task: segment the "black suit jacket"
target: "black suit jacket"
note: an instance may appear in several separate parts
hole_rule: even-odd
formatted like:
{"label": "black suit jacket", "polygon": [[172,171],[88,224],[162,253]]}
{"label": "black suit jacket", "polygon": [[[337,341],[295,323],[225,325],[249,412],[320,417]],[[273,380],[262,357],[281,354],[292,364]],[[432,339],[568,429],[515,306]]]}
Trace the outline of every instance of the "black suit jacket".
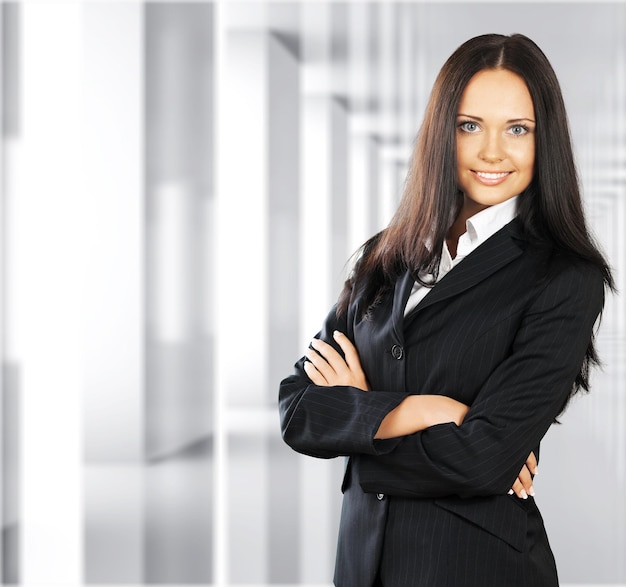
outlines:
{"label": "black suit jacket", "polygon": [[[332,308],[318,336],[336,347],[331,333],[336,329],[346,333],[355,343],[372,390],[367,392],[348,387],[322,387],[313,385],[302,369],[303,359],[296,363],[294,375],[281,382],[279,401],[283,439],[300,453],[325,458],[346,455],[350,457],[343,485],[344,496],[335,574],[337,587],[366,587],[374,585],[379,572],[386,587],[435,586],[546,586],[559,585],[553,558],[535,500],[506,495],[531,450],[538,452],[539,443],[567,400],[605,298],[601,272],[587,263],[535,251],[521,239],[517,218],[500,230],[447,274],[406,318],[403,313],[413,282],[407,273],[366,319],[362,319],[358,300],[339,320]],[[441,424],[399,439],[372,440],[381,420],[409,394],[444,394],[472,406],[461,426]]]}

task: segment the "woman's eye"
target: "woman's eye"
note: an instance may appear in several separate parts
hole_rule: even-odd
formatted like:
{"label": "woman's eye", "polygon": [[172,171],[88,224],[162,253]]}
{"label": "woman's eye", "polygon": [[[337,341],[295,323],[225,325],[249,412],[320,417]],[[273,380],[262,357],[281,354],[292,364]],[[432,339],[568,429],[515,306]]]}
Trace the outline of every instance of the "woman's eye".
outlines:
{"label": "woman's eye", "polygon": [[460,123],[459,127],[462,131],[466,132],[471,133],[477,132],[479,128],[477,124],[474,122],[470,121],[466,121],[461,123]]}
{"label": "woman's eye", "polygon": [[522,125],[515,125],[510,128],[511,135],[512,134],[518,136],[522,136],[528,132],[528,128]]}

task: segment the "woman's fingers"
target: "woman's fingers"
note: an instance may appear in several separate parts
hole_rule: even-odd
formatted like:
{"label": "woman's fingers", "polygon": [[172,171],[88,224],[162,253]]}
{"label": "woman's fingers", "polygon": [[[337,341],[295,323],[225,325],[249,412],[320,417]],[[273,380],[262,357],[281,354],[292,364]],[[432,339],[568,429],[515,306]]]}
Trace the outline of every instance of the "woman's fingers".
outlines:
{"label": "woman's fingers", "polygon": [[324,386],[328,386],[329,384],[325,377],[321,373],[310,360],[306,360],[303,367],[305,372],[309,378],[315,385]]}
{"label": "woman's fingers", "polygon": [[334,331],[333,336],[343,351],[345,356],[345,360],[351,370],[357,369],[361,370],[361,365],[359,356],[355,346],[352,343],[346,335],[338,331]]}
{"label": "woman's fingers", "polygon": [[[308,361],[305,362],[305,371],[311,380],[317,385],[336,386],[350,386],[367,391],[369,387],[365,374],[361,366],[357,350],[348,338],[340,333],[334,333],[334,337],[346,355],[346,359],[329,344],[319,339],[312,339],[311,347],[306,350],[305,355]],[[321,379],[316,380],[313,369],[319,373]],[[311,363],[308,368],[306,362]]]}
{"label": "woman's fingers", "polygon": [[515,493],[519,498],[526,499],[530,496],[534,496],[535,494],[532,480],[532,476],[528,468],[525,464],[521,470],[509,493],[510,494]]}
{"label": "woman's fingers", "polygon": [[518,476],[518,479],[522,485],[523,489],[527,495],[534,496],[533,479],[530,471],[526,465],[524,465],[521,470]]}
{"label": "woman's fingers", "polygon": [[347,365],[344,359],[331,345],[320,339],[315,338],[311,341],[311,345],[319,355],[321,355],[326,362],[330,365],[334,372],[339,373],[347,369]]}
{"label": "woman's fingers", "polygon": [[524,488],[519,479],[516,479],[516,480],[508,494],[512,494],[514,493],[518,498],[527,499],[528,496]]}
{"label": "woman's fingers", "polygon": [[529,455],[509,493],[509,495],[514,493],[519,497],[526,500],[528,496],[534,496],[535,494],[533,483],[533,476],[537,474],[537,460],[535,455],[532,451]]}
{"label": "woman's fingers", "polygon": [[328,361],[315,350],[311,348],[306,348],[305,355],[309,363],[313,365],[317,371],[321,374],[328,383],[326,384],[332,384],[332,380],[335,375],[335,371]]}
{"label": "woman's fingers", "polygon": [[346,363],[350,372],[351,378],[351,385],[363,390],[368,391],[370,388],[364,371],[361,364],[357,349],[348,337],[344,334],[338,331],[334,331],[333,336],[344,353]]}
{"label": "woman's fingers", "polygon": [[526,462],[526,466],[530,472],[534,475],[538,474],[537,473],[537,461],[536,457],[533,452],[531,452]]}

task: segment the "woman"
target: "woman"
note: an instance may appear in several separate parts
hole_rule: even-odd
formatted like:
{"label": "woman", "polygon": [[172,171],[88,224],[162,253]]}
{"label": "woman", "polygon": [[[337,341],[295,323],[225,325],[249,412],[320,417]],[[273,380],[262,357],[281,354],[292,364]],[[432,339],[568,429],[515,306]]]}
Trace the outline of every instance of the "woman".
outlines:
{"label": "woman", "polygon": [[614,288],[609,267],[587,232],[561,90],[547,58],[531,40],[521,35],[484,35],[465,42],[445,63],[435,83],[420,132],[402,201],[389,226],[364,244],[354,270],[315,340],[279,389],[283,440],[300,453],[324,458],[350,456],[342,488],[344,492],[335,575],[337,587],[481,586],[557,586],[557,571],[532,488],[540,441],[575,391],[588,389],[588,368],[597,361],[592,330],[603,305],[605,287]]}

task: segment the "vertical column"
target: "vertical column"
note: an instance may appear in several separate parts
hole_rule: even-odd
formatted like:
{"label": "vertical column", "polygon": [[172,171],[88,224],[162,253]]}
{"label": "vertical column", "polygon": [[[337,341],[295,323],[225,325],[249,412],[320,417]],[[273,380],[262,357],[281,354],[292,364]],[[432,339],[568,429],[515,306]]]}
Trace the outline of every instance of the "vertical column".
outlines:
{"label": "vertical column", "polygon": [[300,264],[299,268],[302,287],[301,296],[303,312],[301,345],[308,345],[309,337],[319,330],[321,320],[326,314],[332,302],[331,270],[330,268],[332,236],[331,211],[331,181],[332,165],[330,124],[331,114],[331,100],[324,96],[306,95],[302,97],[301,182],[301,244],[302,258],[307,262]]}
{"label": "vertical column", "polygon": [[[6,130],[5,129],[5,72],[6,68],[5,47],[4,6],[0,6],[0,40],[0,61],[2,65],[0,69],[0,127],[0,236],[0,278],[0,492],[4,496],[8,490],[8,472],[5,467],[6,458],[5,453],[5,448],[8,442],[6,427],[7,420],[5,416],[6,411],[5,386],[5,331],[6,327],[5,316],[5,274],[6,252],[5,195],[6,188],[5,175],[5,160],[4,151]],[[6,536],[9,524],[6,500],[3,496],[0,501],[0,582],[5,582],[5,545],[8,541]]]}
{"label": "vertical column", "polygon": [[379,58],[378,52],[377,17],[378,5],[366,3],[350,3],[349,8],[348,33],[348,54],[350,87],[349,146],[349,183],[348,250],[352,253],[371,236],[381,228],[379,220],[379,184],[380,162],[378,154],[379,147],[378,140],[380,119],[376,115],[380,104],[376,96],[376,70],[374,66]]}
{"label": "vertical column", "polygon": [[[615,7],[617,24],[615,32],[615,61],[613,65],[613,73],[609,75],[614,85],[614,120],[611,126],[614,134],[613,174],[617,188],[616,200],[621,212],[615,215],[616,223],[611,253],[615,265],[618,291],[623,291],[626,286],[626,254],[624,250],[626,223],[626,207],[624,201],[626,194],[626,168],[624,164],[626,159],[626,41],[624,37],[626,33],[626,6],[620,4]],[[615,309],[621,339],[626,347],[626,310],[623,305],[617,302]],[[622,446],[626,452],[626,401],[621,393],[622,399],[621,413],[624,418],[620,424],[624,434]],[[624,481],[626,481],[626,466],[622,471]],[[626,573],[626,561],[624,565]]]}
{"label": "vertical column", "polygon": [[145,7],[146,77],[146,392],[145,400],[146,452],[151,464],[146,470],[145,518],[146,528],[145,559],[145,581],[161,583],[205,583],[211,580],[212,504],[213,487],[211,453],[212,413],[213,326],[208,304],[213,278],[212,264],[213,50],[213,4],[148,3]]}
{"label": "vertical column", "polygon": [[295,56],[277,39],[270,35],[268,47],[268,131],[267,152],[269,199],[269,367],[266,402],[273,414],[269,416],[268,510],[269,524],[268,582],[272,584],[293,584],[297,582],[300,563],[298,537],[300,525],[299,479],[297,473],[299,456],[282,441],[276,417],[276,401],[279,381],[291,373],[298,353],[299,333],[298,329],[300,309],[299,302],[300,285],[297,268],[301,262],[299,242],[299,188],[300,170],[299,147],[300,128],[299,93],[299,65]]}
{"label": "vertical column", "polygon": [[1,532],[0,537],[0,583],[19,583],[20,470],[19,465],[19,396],[20,355],[15,344],[15,315],[14,306],[16,281],[11,278],[15,269],[14,249],[15,227],[11,220],[11,206],[15,198],[15,187],[16,166],[21,143],[20,104],[20,23],[21,9],[18,3],[3,3],[0,9],[2,78],[0,96],[2,119],[0,162],[0,348],[1,371],[0,376],[0,480],[1,484],[0,513]]}
{"label": "vertical column", "polygon": [[[217,53],[217,74],[218,110],[216,116],[216,169],[217,173],[216,210],[217,259],[216,292],[219,313],[217,317],[217,372],[215,426],[217,498],[215,504],[218,547],[214,581],[218,583],[263,581],[267,574],[267,546],[263,538],[267,531],[266,514],[266,447],[255,439],[243,435],[231,437],[228,422],[231,409],[237,407],[260,407],[266,394],[268,344],[267,335],[267,292],[268,288],[267,235],[267,170],[264,159],[267,138],[266,81],[266,39],[261,36],[222,30],[222,43]],[[242,551],[249,555],[236,559]],[[235,564],[245,559],[246,565]]]}
{"label": "vertical column", "polygon": [[399,6],[399,11],[397,23],[397,31],[399,39],[398,90],[400,109],[397,115],[397,121],[399,150],[397,155],[400,175],[399,186],[396,202],[400,199],[413,150],[414,138],[416,134],[418,123],[415,113],[418,91],[417,83],[419,66],[417,59],[417,37],[415,29],[416,16],[418,5],[410,3],[404,3]]}
{"label": "vertical column", "polygon": [[210,380],[203,367],[210,362],[210,351],[207,347],[207,326],[205,306],[207,284],[201,271],[209,254],[204,243],[210,221],[203,213],[212,194],[212,5],[148,4],[146,8],[146,165],[147,274],[148,282],[147,299],[148,355],[147,359],[146,438],[148,456],[165,456],[207,436],[211,430]]}
{"label": "vertical column", "polygon": [[371,60],[372,44],[371,5],[363,3],[353,3],[349,5],[348,32],[348,63],[350,96],[349,141],[349,203],[348,226],[348,249],[351,255],[371,234],[370,223],[375,203],[371,198],[376,192],[373,188],[371,173],[377,167],[371,155],[373,143],[369,135],[369,123],[371,116],[370,94],[372,90]]}
{"label": "vertical column", "polygon": [[301,111],[302,128],[301,231],[302,254],[307,264],[301,264],[302,300],[304,320],[302,326],[302,344],[308,344],[309,337],[319,329],[320,322],[336,299],[344,280],[343,267],[348,255],[347,240],[348,144],[347,140],[348,122],[346,103],[333,96],[329,71],[332,58],[330,34],[333,11],[336,7],[329,4],[304,4],[301,11],[302,32],[301,47],[303,73],[302,78],[303,93]]}
{"label": "vertical column", "polygon": [[[347,114],[344,105],[331,95],[332,82],[328,70],[332,59],[331,26],[337,7],[333,5],[306,3],[301,8],[301,54],[303,66],[302,130],[301,225],[301,256],[300,271],[302,287],[301,349],[305,348],[313,334],[319,330],[321,322],[336,299],[345,278],[343,267],[349,254],[345,237],[347,230]],[[306,583],[326,582],[332,576],[339,514],[340,494],[338,490],[343,469],[343,460],[323,461],[312,459],[300,459],[301,514],[302,518],[300,552],[301,567],[300,580]]]}
{"label": "vertical column", "polygon": [[[304,96],[302,106],[302,185],[301,189],[302,205],[301,225],[302,229],[300,274],[302,287],[301,347],[304,351],[310,339],[319,329],[322,321],[333,302],[331,280],[332,266],[331,259],[333,238],[331,190],[332,165],[331,100],[324,96]],[[322,582],[332,576],[333,548],[335,542],[333,534],[333,494],[331,468],[335,463],[305,458],[299,460],[300,469],[301,502],[300,580],[305,583]]]}
{"label": "vertical column", "polygon": [[412,4],[410,12],[410,33],[411,57],[413,61],[411,80],[411,88],[412,102],[410,115],[412,123],[411,129],[407,129],[411,134],[412,145],[422,121],[432,82],[427,79],[427,75],[429,52],[426,46],[424,29],[430,26],[431,22],[424,13],[424,4]]}
{"label": "vertical column", "polygon": [[222,5],[216,14],[216,95],[216,215],[217,261],[216,282],[217,332],[215,421],[216,530],[214,582],[219,583],[264,583],[271,576],[293,581],[298,558],[286,566],[279,559],[287,553],[296,554],[292,531],[297,522],[288,522],[284,529],[270,528],[269,516],[279,516],[281,501],[294,518],[298,515],[294,457],[281,446],[276,418],[276,390],[278,373],[285,374],[291,369],[296,338],[298,277],[297,208],[298,167],[298,71],[296,59],[275,37],[267,33],[228,29],[226,8]]}
{"label": "vertical column", "polygon": [[[145,381],[145,313],[144,98],[144,5],[138,2],[120,3],[85,3],[83,21],[85,93],[84,100],[85,123],[84,140],[86,183],[82,197],[88,201],[87,238],[88,261],[86,268],[84,365],[85,495],[84,551],[85,555],[85,580],[90,583],[141,583],[144,578],[144,487]],[[58,31],[52,26],[49,34],[55,37],[45,44],[46,50],[57,43]],[[50,27],[46,19],[41,19],[42,27]]]}
{"label": "vertical column", "polygon": [[[626,158],[626,6],[621,5],[615,7],[616,14],[615,37],[615,59],[612,78],[615,85],[614,119],[615,151],[613,167],[614,183],[616,187],[611,212],[615,218],[610,260],[614,267],[618,291],[623,292],[626,285],[626,255],[624,251],[626,228],[626,169],[624,165]],[[607,439],[607,444],[614,442],[617,448],[614,461],[617,465],[617,477],[622,495],[626,487],[626,398],[624,392],[626,385],[626,366],[623,359],[626,348],[626,311],[617,298],[622,296],[613,296],[614,309],[617,325],[617,334],[612,341],[613,386],[615,397],[613,405],[615,415],[612,428],[615,432],[612,439]],[[615,519],[622,522],[615,524],[617,535],[614,552],[620,553],[626,551],[626,506],[623,499],[617,499],[618,508]],[[619,577],[626,579],[626,561],[623,556],[617,555]]]}
{"label": "vertical column", "polygon": [[13,315],[11,357],[20,363],[21,524],[20,529],[20,579],[23,584],[50,584],[79,585],[82,581],[81,514],[82,498],[81,459],[82,453],[81,414],[83,331],[82,317],[84,252],[84,198],[82,148],[80,131],[82,56],[81,4],[77,3],[23,3],[19,28],[22,81],[22,141],[15,155],[15,183],[10,192],[11,253],[11,289],[9,301]]}
{"label": "vertical column", "polygon": [[376,216],[379,182],[378,171],[379,167],[378,146],[375,140],[367,135],[361,133],[350,136],[349,161],[350,176],[349,181],[349,212],[348,216],[349,228],[348,232],[349,236],[347,248],[350,255],[380,228]]}
{"label": "vertical column", "polygon": [[348,249],[348,196],[349,192],[348,175],[348,115],[344,101],[333,99],[329,101],[328,117],[326,124],[330,131],[328,138],[328,151],[331,158],[330,177],[330,214],[332,239],[331,244],[330,284],[331,288],[330,292],[331,302],[336,299],[343,286],[346,275],[346,262],[352,251]]}
{"label": "vertical column", "polygon": [[379,206],[377,222],[378,230],[386,226],[395,211],[400,194],[401,188],[398,178],[396,155],[397,150],[393,144],[397,138],[398,125],[397,119],[398,78],[397,65],[399,56],[397,30],[399,4],[391,3],[378,6],[378,22],[380,41],[379,66],[379,86],[380,90],[379,99],[381,106],[380,111],[383,127],[383,136],[391,137],[391,144],[380,144]]}
{"label": "vertical column", "polygon": [[[4,241],[5,227],[5,192],[4,169],[5,118],[4,111],[4,73],[5,69],[4,48],[4,7],[0,6],[0,49],[0,174],[0,236],[0,275],[0,492],[3,496],[6,492],[5,481],[6,474],[5,467],[5,446],[6,442],[5,419],[4,415],[5,411],[4,373],[5,355],[5,302],[4,298],[5,282],[5,255],[6,245]],[[4,498],[0,498],[0,582],[4,582],[4,553],[6,518],[7,517]]]}

